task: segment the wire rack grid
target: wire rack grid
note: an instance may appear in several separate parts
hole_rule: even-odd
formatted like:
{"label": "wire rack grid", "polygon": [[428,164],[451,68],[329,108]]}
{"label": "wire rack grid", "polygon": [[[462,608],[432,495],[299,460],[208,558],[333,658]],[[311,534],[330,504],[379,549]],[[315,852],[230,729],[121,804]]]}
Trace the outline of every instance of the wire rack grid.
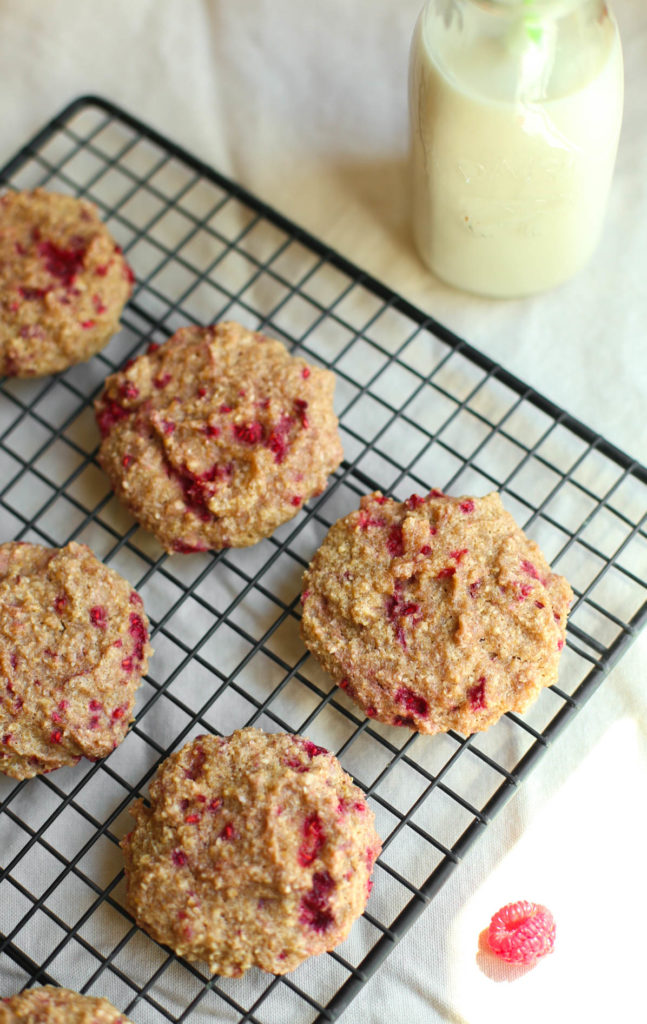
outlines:
{"label": "wire rack grid", "polygon": [[[93,360],[50,379],[3,381],[0,402],[0,529],[3,539],[25,539],[56,546],[77,538],[138,587],[150,619],[155,653],[138,695],[135,726],[110,758],[19,783],[0,780],[0,987],[4,993],[46,982],[106,996],[137,1023],[187,1020],[294,1024],[335,1021],[430,901],[554,738],[589,697],[647,618],[647,470],[435,322],[237,186],[125,112],[97,97],[82,97],[60,114],[5,167],[1,179],[8,188],[46,187],[92,199],[127,255],[138,280],[119,333]],[[559,678],[524,716],[509,714],[484,734],[422,736],[367,720],[306,653],[298,634],[300,578],[333,521],[357,506],[360,495],[376,488],[400,498],[435,487],[457,494],[499,491],[506,506],[576,591]],[[367,909],[343,945],[280,979],[252,969],[241,979],[212,978],[201,965],[187,963],[140,932],[125,909],[119,840],[132,825],[127,809],[171,751],[205,730],[226,734],[247,724],[304,734],[333,751],[367,794],[384,844]],[[106,376],[153,341],[162,342],[181,325],[233,319],[276,336],[311,361],[333,369],[345,459],[326,490],[272,536],[249,549],[168,557],[116,501],[95,460],[99,438],[91,408]]]}

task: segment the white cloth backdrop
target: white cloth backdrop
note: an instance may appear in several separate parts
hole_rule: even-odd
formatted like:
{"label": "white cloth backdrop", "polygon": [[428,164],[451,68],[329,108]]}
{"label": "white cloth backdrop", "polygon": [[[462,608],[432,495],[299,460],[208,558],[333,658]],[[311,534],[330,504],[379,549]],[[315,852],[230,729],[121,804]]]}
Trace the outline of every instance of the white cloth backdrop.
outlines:
{"label": "white cloth backdrop", "polygon": [[[647,7],[644,0],[614,0],[624,45],[626,81],[625,118],[603,242],[591,265],[575,280],[554,292],[525,300],[498,302],[469,297],[443,286],[425,271],[411,247],[405,181],[407,140],[406,81],[409,38],[422,0],[112,0],[108,4],[83,0],[0,0],[0,161],[4,161],[51,116],[79,94],[96,93],[112,99],[233,178],[430,313],[641,461],[647,459]],[[647,949],[647,904],[642,823],[647,777],[646,635],[642,636],[487,833],[475,853],[456,871],[437,899],[343,1016],[344,1024],[379,1024],[396,1018],[411,1024],[513,1022],[639,1020],[644,1013],[644,962]],[[477,956],[479,933],[499,905],[516,898],[533,898],[551,906],[559,923],[556,954],[522,977],[483,970]]]}

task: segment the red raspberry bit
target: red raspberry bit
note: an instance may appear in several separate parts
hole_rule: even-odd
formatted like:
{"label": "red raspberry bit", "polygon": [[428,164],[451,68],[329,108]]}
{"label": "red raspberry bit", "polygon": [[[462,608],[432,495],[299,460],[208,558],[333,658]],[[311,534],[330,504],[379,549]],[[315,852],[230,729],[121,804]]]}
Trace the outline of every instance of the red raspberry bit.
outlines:
{"label": "red raspberry bit", "polygon": [[90,717],[89,724],[89,729],[94,730],[99,729],[100,719],[99,715],[95,715]]}
{"label": "red raspberry bit", "polygon": [[55,744],[60,744],[62,740],[62,734],[61,730],[55,730],[50,733],[49,739],[50,743]]}
{"label": "red raspberry bit", "polygon": [[539,609],[543,609],[546,605],[542,602],[538,600],[534,602],[535,606]]}
{"label": "red raspberry bit", "polygon": [[447,566],[440,570],[440,572],[436,575],[436,579],[450,578],[455,575],[457,569],[453,566]]}
{"label": "red raspberry bit", "polygon": [[392,724],[399,727],[407,727],[411,729],[415,729],[416,724],[413,718],[409,716],[401,716],[397,715],[392,719]]}
{"label": "red raspberry bit", "polygon": [[326,748],[317,745],[311,741],[306,739],[301,739],[301,745],[302,747],[311,759],[316,756],[324,754],[329,754]]}
{"label": "red raspberry bit", "polygon": [[519,901],[505,905],[492,917],[487,934],[488,944],[494,953],[507,962],[528,965],[553,951],[556,929],[554,919],[550,911],[544,906],[527,901]]}
{"label": "red raspberry bit", "polygon": [[63,699],[59,702],[58,707],[59,712],[64,712],[69,706],[69,701],[65,700],[67,699]]}
{"label": "red raspberry bit", "polygon": [[195,813],[187,815],[184,819],[186,823],[191,824],[197,824],[200,820],[200,815]]}
{"label": "red raspberry bit", "polygon": [[196,543],[192,544],[178,539],[173,542],[173,551],[180,553],[194,553],[208,550],[204,544]]}
{"label": "red raspberry bit", "polygon": [[67,598],[65,594],[60,594],[55,598],[54,603],[54,607],[55,611],[59,614],[63,611],[67,603]]}
{"label": "red raspberry bit", "polygon": [[2,741],[3,745],[7,745],[11,742],[13,734],[9,733],[8,733],[3,736]]}
{"label": "red raspberry bit", "polygon": [[516,596],[518,601],[523,601],[531,594],[533,589],[532,585],[528,583],[523,583],[525,584],[518,585],[518,592]]}
{"label": "red raspberry bit", "polygon": [[165,388],[172,380],[172,375],[168,372],[157,377],[153,378],[153,384],[156,389],[161,390]]}
{"label": "red raspberry bit", "polygon": [[[48,288],[37,288],[25,286],[20,286],[18,290],[22,298],[28,301],[33,301],[44,298],[49,293],[50,289]],[[13,312],[21,305],[17,302],[12,304],[11,308]]]}
{"label": "red raspberry bit", "polygon": [[134,590],[130,592],[129,599],[130,604],[142,607],[143,603],[141,596]]}
{"label": "red raspberry bit", "polygon": [[309,422],[306,413],[308,402],[302,399],[295,399],[294,404],[296,412],[301,422],[301,426],[306,430],[309,426]]}
{"label": "red raspberry bit", "polygon": [[451,552],[449,556],[453,559],[459,564],[464,555],[468,553],[468,548],[458,549]]}
{"label": "red raspberry bit", "polygon": [[160,347],[159,343],[154,342],[150,342],[147,348],[147,354],[151,354],[157,351]]}
{"label": "red raspberry bit", "polygon": [[213,437],[217,437],[220,435],[221,431],[217,425],[205,424],[203,430],[206,436]]}
{"label": "red raspberry bit", "polygon": [[291,505],[295,507],[299,507],[301,505],[302,501],[302,496],[300,495],[294,495],[291,499]]}
{"label": "red raspberry bit", "polygon": [[383,518],[371,516],[370,512],[366,509],[361,509],[358,514],[358,524],[361,530],[366,530],[370,527],[384,527],[386,524]]}
{"label": "red raspberry bit", "polygon": [[92,296],[92,300],[96,313],[100,315],[107,311],[107,307],[103,301],[100,295],[96,294]]}
{"label": "red raspberry bit", "polygon": [[134,638],[133,656],[139,660],[143,660],[144,654],[144,646],[148,638],[148,633],[140,616],[135,613],[131,613],[129,617],[129,634]]}
{"label": "red raspberry bit", "polygon": [[130,410],[125,409],[122,405],[112,399],[107,398],[103,398],[100,407],[97,411],[97,421],[102,437],[106,437],[117,423],[131,414]]}
{"label": "red raspberry bit", "polygon": [[208,805],[208,810],[213,813],[216,813],[221,808],[222,804],[222,799],[218,797],[211,799]]}
{"label": "red raspberry bit", "polygon": [[407,497],[405,504],[408,510],[414,510],[419,507],[425,503],[425,499],[417,494],[412,494],[408,499]]}
{"label": "red raspberry bit", "polygon": [[539,574],[536,568],[533,563],[528,560],[522,560],[521,565],[524,572],[525,572],[534,579],[539,580],[540,578]]}
{"label": "red raspberry bit", "polygon": [[339,687],[343,690],[347,690],[349,686],[349,682],[348,678],[344,678],[338,683]]}
{"label": "red raspberry bit", "polygon": [[487,704],[485,692],[486,682],[486,676],[480,676],[476,685],[468,689],[467,694],[470,704],[471,709],[475,711],[487,709]]}
{"label": "red raspberry bit", "polygon": [[459,507],[461,512],[465,514],[473,513],[475,507],[475,503],[472,499],[468,499],[460,503]]}
{"label": "red raspberry bit", "polygon": [[109,267],[109,264],[103,264],[105,265],[100,265],[95,268],[94,274],[97,276],[103,277],[107,275]]}
{"label": "red raspberry bit", "polygon": [[133,658],[129,656],[121,660],[121,669],[126,672],[132,672],[133,668]]}
{"label": "red raspberry bit", "polygon": [[90,609],[90,619],[92,624],[96,627],[101,629],[105,629],[107,625],[107,614],[106,609],[102,606],[95,606]]}
{"label": "red raspberry bit", "polygon": [[232,407],[226,404],[221,404],[219,408],[219,412],[222,414],[226,414],[231,412],[232,411]]}
{"label": "red raspberry bit", "polygon": [[475,599],[480,588],[483,580],[479,579],[469,584],[468,589],[471,598]]}
{"label": "red raspberry bit", "polygon": [[434,488],[429,491],[428,497],[433,498],[445,498],[448,496],[439,489]]}
{"label": "red raspberry bit", "polygon": [[235,830],[233,824],[229,822],[225,824],[225,825],[219,837],[224,840],[232,840],[237,838]]}
{"label": "red raspberry bit", "polygon": [[303,379],[307,379],[310,375],[311,372],[309,367],[305,366],[302,370],[301,374]]}
{"label": "red raspberry bit", "polygon": [[557,643],[557,648],[560,652],[563,649],[564,645],[564,640],[560,638]]}
{"label": "red raspberry bit", "polygon": [[83,329],[90,329],[94,327],[96,322],[92,319],[88,319],[79,323]]}
{"label": "red raspberry bit", "polygon": [[300,922],[315,931],[321,933],[327,931],[334,922],[334,917],[329,905],[330,896],[335,886],[335,882],[326,870],[325,872],[316,872],[313,876],[311,889],[302,897],[300,905]]}
{"label": "red raspberry bit", "polygon": [[114,720],[119,720],[123,718],[126,712],[126,708],[124,706],[119,706],[112,710],[111,717]]}
{"label": "red raspberry bit", "polygon": [[429,556],[432,552],[432,549],[430,545],[425,545],[420,549],[420,553],[425,556]]}
{"label": "red raspberry bit", "polygon": [[202,386],[198,387],[197,392],[198,397],[203,398],[207,395],[207,389],[205,386]]}
{"label": "red raspberry bit", "polygon": [[162,426],[163,432],[167,435],[171,434],[175,431],[176,427],[176,423],[170,420],[162,420]]}
{"label": "red raspberry bit", "polygon": [[134,284],[136,279],[134,273],[132,269],[128,263],[124,262],[123,267],[123,275],[126,280],[132,285]]}
{"label": "red raspberry bit", "polygon": [[89,703],[88,707],[92,711],[98,711],[103,710],[103,704],[99,701],[93,698]]}
{"label": "red raspberry bit", "polygon": [[256,421],[249,424],[234,424],[232,429],[235,437],[239,442],[250,445],[258,444],[262,441],[265,433],[263,425],[260,422]]}
{"label": "red raspberry bit", "polygon": [[186,865],[187,861],[187,856],[182,850],[178,849],[174,849],[171,854],[172,860],[175,865],[179,867]]}
{"label": "red raspberry bit", "polygon": [[312,813],[306,820],[303,827],[304,840],[300,846],[297,855],[299,863],[302,867],[309,867],[317,858],[326,840],[321,821],[317,813]]}
{"label": "red raspberry bit", "polygon": [[369,717],[373,718],[377,716],[377,710],[372,706],[366,708],[366,715]]}
{"label": "red raspberry bit", "polygon": [[429,711],[428,703],[426,699],[409,688],[404,686],[399,688],[395,695],[396,702],[404,705],[405,709],[415,716],[422,717],[428,717]]}
{"label": "red raspberry bit", "polygon": [[402,530],[402,525],[395,523],[389,528],[387,540],[387,550],[392,557],[399,557],[403,555],[404,551],[404,546]]}
{"label": "red raspberry bit", "polygon": [[139,394],[139,390],[133,382],[129,380],[124,380],[119,387],[119,393],[122,398],[128,400],[133,400],[137,398]]}
{"label": "red raspberry bit", "polygon": [[43,260],[47,271],[54,277],[58,278],[64,287],[70,288],[83,265],[86,250],[82,243],[65,250],[50,241],[43,241],[38,246],[38,253]]}

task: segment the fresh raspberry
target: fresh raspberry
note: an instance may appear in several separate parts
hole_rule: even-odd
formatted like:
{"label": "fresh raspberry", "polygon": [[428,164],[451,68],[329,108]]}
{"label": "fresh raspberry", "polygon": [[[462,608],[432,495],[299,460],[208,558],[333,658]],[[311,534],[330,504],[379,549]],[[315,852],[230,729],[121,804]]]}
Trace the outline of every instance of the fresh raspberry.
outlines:
{"label": "fresh raspberry", "polygon": [[527,901],[520,901],[503,906],[492,918],[488,930],[488,942],[493,952],[507,962],[528,965],[547,954],[553,951],[555,936],[555,924],[552,914],[546,907]]}

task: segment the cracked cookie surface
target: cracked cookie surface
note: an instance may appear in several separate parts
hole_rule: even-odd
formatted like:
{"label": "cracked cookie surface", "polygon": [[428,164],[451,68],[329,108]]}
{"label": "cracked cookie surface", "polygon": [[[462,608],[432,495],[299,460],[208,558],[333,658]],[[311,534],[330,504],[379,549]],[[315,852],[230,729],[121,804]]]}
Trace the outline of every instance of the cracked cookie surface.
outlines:
{"label": "cracked cookie surface", "polygon": [[307,499],[321,492],[343,456],[333,405],[334,375],[290,355],[281,343],[230,322],[208,327],[182,327],[163,346],[151,345],[149,351],[106,380],[105,390],[95,404],[97,419],[103,439],[98,457],[118,496],[140,523],[154,533],[165,550],[183,552],[248,546],[267,536],[297,513]]}
{"label": "cracked cookie surface", "polygon": [[20,780],[78,762],[83,756],[93,760],[107,756],[125,737],[132,715],[135,693],[145,671],[151,650],[148,640],[148,622],[139,595],[122,576],[99,561],[87,546],[73,542],[59,549],[18,542],[0,544],[0,771]]}
{"label": "cracked cookie surface", "polygon": [[102,221],[93,203],[37,188],[30,192],[9,192],[0,197],[0,375],[31,377],[55,373],[88,359],[102,348],[119,328],[119,317],[132,289],[134,277],[119,247]]}
{"label": "cracked cookie surface", "polygon": [[301,634],[308,648],[369,717],[429,734],[454,729],[467,735],[487,728],[508,711],[524,711],[544,687],[556,682],[572,590],[564,578],[552,572],[536,543],[526,537],[495,493],[480,498],[447,496],[433,490],[426,498],[414,495],[402,503],[375,493],[361,498],[360,508],[334,523],[303,577]]}
{"label": "cracked cookie surface", "polygon": [[187,960],[205,960],[212,972],[236,977],[253,965],[279,975],[295,969],[305,958],[332,949],[345,939],[355,918],[363,912],[370,889],[370,875],[382,845],[374,828],[374,817],[361,790],[355,786],[333,755],[304,738],[246,728],[228,737],[200,736],[162,763],[150,787],[150,808],[138,800],[131,809],[137,825],[122,842],[126,868],[127,902],[139,926]]}

